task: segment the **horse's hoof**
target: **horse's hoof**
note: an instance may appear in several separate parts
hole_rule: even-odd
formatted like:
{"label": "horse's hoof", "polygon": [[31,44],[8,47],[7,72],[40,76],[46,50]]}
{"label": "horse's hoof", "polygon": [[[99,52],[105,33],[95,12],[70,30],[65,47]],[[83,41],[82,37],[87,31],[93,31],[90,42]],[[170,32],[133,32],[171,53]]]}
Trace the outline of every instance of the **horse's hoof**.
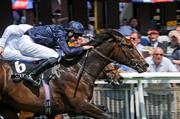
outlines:
{"label": "horse's hoof", "polygon": [[107,117],[104,119],[115,119],[113,118],[109,115],[110,114],[105,113],[103,114]]}
{"label": "horse's hoof", "polygon": [[0,119],[4,119],[4,117],[0,115]]}
{"label": "horse's hoof", "polygon": [[102,105],[96,105],[98,108],[105,112],[108,112],[108,108],[106,106]]}

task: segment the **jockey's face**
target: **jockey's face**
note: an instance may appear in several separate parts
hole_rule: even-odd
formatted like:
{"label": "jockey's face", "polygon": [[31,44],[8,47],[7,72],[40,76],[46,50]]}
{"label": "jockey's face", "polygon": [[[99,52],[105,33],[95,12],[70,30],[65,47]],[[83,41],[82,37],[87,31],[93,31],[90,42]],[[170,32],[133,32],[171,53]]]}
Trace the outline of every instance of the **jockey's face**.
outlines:
{"label": "jockey's face", "polygon": [[78,40],[79,36],[82,36],[82,34],[80,34],[69,31],[67,34],[67,35],[69,39],[69,40],[74,41],[74,40]]}
{"label": "jockey's face", "polygon": [[79,37],[78,39],[74,41],[75,46],[80,46],[85,44],[89,42],[88,41],[87,39],[83,37]]}

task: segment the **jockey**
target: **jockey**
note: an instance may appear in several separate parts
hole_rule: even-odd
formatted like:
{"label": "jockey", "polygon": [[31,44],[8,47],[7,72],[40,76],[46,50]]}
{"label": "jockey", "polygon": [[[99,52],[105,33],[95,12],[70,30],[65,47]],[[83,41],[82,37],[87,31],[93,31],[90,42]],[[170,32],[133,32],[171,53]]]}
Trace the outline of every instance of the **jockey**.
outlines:
{"label": "jockey", "polygon": [[29,74],[27,75],[26,75],[25,79],[33,81],[32,80],[34,79],[32,77],[36,76],[41,73],[45,70],[49,68],[50,68],[56,64],[61,60],[62,56],[69,55],[75,55],[79,54],[84,50],[85,50],[89,49],[94,47],[92,46],[87,45],[75,47],[69,47],[67,42],[70,40],[74,41],[80,38],[84,32],[84,28],[82,24],[78,22],[74,21],[70,21],[67,26],[63,27],[62,25],[49,25],[39,26],[33,27],[27,30],[24,35],[17,40],[15,44],[16,44],[15,49],[21,52],[22,55],[35,58],[46,59],[46,61],[41,64]]}

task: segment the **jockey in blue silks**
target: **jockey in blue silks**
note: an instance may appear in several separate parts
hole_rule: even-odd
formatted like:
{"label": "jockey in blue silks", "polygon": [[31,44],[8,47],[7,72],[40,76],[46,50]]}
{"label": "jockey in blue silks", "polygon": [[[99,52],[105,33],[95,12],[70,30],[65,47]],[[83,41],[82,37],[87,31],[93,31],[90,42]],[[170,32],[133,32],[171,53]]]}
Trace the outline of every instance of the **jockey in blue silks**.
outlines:
{"label": "jockey in blue silks", "polygon": [[[79,54],[84,50],[85,50],[89,49],[94,47],[92,46],[87,45],[74,47],[69,47],[67,43],[70,40],[78,40],[80,36],[81,37],[84,32],[84,28],[82,24],[76,21],[70,21],[66,26],[58,25],[52,25],[36,26],[31,28],[27,30],[23,36],[17,40],[15,44],[14,49],[19,50],[23,56],[25,56],[42,59],[46,59],[46,61],[41,64],[25,77],[28,80],[33,80],[32,76],[33,77],[36,76],[41,73],[45,70],[52,67],[53,66],[59,62],[64,55],[75,55]],[[1,40],[0,43],[1,45]]]}

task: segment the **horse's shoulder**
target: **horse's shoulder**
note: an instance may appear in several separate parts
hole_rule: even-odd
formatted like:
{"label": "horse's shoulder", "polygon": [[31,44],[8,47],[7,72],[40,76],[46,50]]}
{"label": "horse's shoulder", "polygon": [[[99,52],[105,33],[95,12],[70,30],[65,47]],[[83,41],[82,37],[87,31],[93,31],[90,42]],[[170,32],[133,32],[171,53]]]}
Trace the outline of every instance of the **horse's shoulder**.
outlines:
{"label": "horse's shoulder", "polygon": [[11,66],[11,61],[1,60],[0,61],[0,68],[11,68],[11,67],[10,64]]}

